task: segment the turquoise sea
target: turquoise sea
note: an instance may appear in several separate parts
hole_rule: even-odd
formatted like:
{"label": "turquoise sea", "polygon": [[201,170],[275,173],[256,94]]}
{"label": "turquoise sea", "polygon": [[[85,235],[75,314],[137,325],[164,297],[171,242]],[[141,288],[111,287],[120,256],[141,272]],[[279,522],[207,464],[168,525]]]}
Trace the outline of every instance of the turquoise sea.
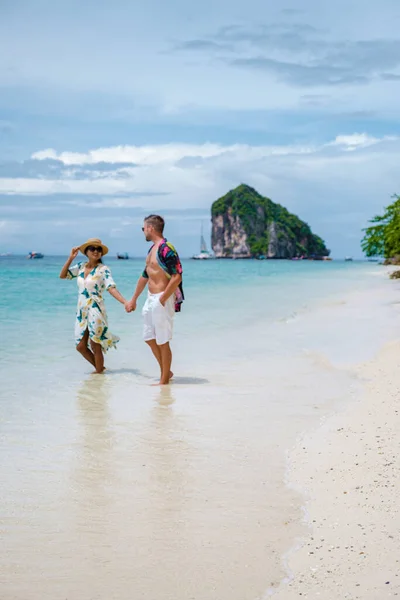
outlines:
{"label": "turquoise sea", "polygon": [[[176,315],[173,346],[175,382],[165,390],[150,386],[158,377],[155,362],[141,338],[141,311],[128,315],[111,296],[106,298],[110,329],[121,338],[118,349],[106,354],[107,375],[90,376],[90,366],[75,352],[73,332],[76,300],[76,282],[57,279],[65,257],[46,257],[38,261],[15,256],[0,258],[0,371],[1,491],[3,552],[0,561],[0,597],[6,600],[121,600],[137,598],[172,600],[253,600],[267,595],[285,576],[282,556],[302,532],[302,497],[285,486],[286,451],[324,415],[358,396],[362,387],[353,366],[374,356],[382,345],[397,335],[392,325],[398,301],[399,283],[390,281],[383,266],[368,262],[248,261],[183,261],[185,300],[181,314]],[[144,260],[119,261],[106,257],[120,292],[130,298]]]}

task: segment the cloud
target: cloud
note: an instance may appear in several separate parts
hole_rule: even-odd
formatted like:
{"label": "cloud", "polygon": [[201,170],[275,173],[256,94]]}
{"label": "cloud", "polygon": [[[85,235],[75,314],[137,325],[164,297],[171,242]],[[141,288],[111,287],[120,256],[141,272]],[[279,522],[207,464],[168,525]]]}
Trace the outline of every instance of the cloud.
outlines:
{"label": "cloud", "polygon": [[79,165],[71,166],[71,163],[65,163],[61,160],[50,158],[45,158],[43,153],[43,158],[39,159],[34,158],[18,162],[16,161],[7,161],[0,164],[0,177],[4,176],[10,178],[33,177],[39,179],[61,179],[106,178],[111,173],[120,177],[129,177],[134,165],[131,163],[107,163],[102,161],[92,164],[85,164],[84,169]]}
{"label": "cloud", "polygon": [[[365,226],[369,218],[380,210],[398,185],[398,162],[400,151],[400,137],[387,135],[380,137],[361,132],[339,135],[323,143],[260,146],[242,145],[176,145],[144,147],[114,147],[90,150],[82,153],[48,150],[34,154],[41,159],[27,159],[31,177],[0,178],[0,219],[11,226],[2,228],[2,251],[25,244],[56,246],[57,240],[63,240],[67,247],[78,237],[88,235],[88,228],[106,239],[111,238],[124,249],[140,252],[140,223],[146,213],[157,212],[166,215],[175,241],[189,254],[197,250],[197,240],[190,237],[187,231],[198,232],[200,220],[208,223],[210,206],[214,200],[242,182],[247,183],[309,222],[314,231],[326,239],[334,254],[359,254],[357,234]],[[34,176],[32,168],[42,173],[42,165],[49,161],[56,161],[59,180]],[[118,178],[119,166],[114,170],[109,165],[121,165],[123,155],[125,171],[127,155],[134,165],[128,177]],[[59,169],[59,162],[66,169],[88,169],[85,179],[72,179]],[[107,165],[104,178],[97,175],[104,163],[104,152],[115,162]]]}
{"label": "cloud", "polygon": [[[11,170],[13,177],[0,177],[0,194],[96,194],[109,195],[134,194],[138,197],[145,194],[152,195],[158,193],[181,194],[182,189],[191,190],[190,198],[197,198],[196,190],[206,189],[212,185],[212,180],[204,165],[215,161],[220,164],[237,164],[258,161],[274,155],[307,153],[315,151],[312,146],[253,146],[236,144],[229,146],[210,144],[195,145],[170,144],[155,146],[121,146],[91,150],[86,153],[56,152],[53,148],[33,153],[31,159],[21,164],[3,166],[3,173]],[[107,168],[103,171],[102,166],[107,159]],[[155,190],[155,184],[160,187]],[[110,169],[110,165],[116,168]]]}
{"label": "cloud", "polygon": [[[396,136],[384,136],[380,138],[363,133],[354,133],[347,135],[339,135],[332,141],[328,141],[319,145],[313,144],[272,145],[258,146],[239,144],[228,145],[216,144],[176,144],[145,146],[118,146],[91,150],[85,153],[57,152],[53,149],[49,149],[33,153],[31,164],[35,162],[39,166],[41,161],[53,161],[58,164],[91,167],[101,171],[102,165],[117,165],[116,171],[130,166],[130,160],[137,168],[137,172],[140,172],[140,167],[149,167],[157,165],[182,165],[182,161],[190,161],[185,164],[192,164],[197,163],[203,159],[210,159],[223,156],[234,157],[239,157],[252,160],[275,155],[291,155],[315,153],[331,146],[339,146],[364,147],[375,144],[400,139]],[[107,157],[108,163],[104,162]]]}
{"label": "cloud", "polygon": [[166,207],[162,196],[152,198],[144,197],[138,202],[133,198],[116,198],[96,196],[67,196],[60,194],[41,196],[0,196],[0,252],[25,253],[32,249],[37,249],[49,254],[60,254],[67,253],[69,248],[92,236],[98,236],[108,241],[112,253],[119,251],[126,251],[135,256],[145,256],[147,248],[141,229],[144,217],[151,212],[159,212],[167,219],[168,235],[178,242],[183,256],[197,251],[200,222],[204,222],[206,232],[209,224],[209,208],[183,209],[172,210]]}
{"label": "cloud", "polygon": [[[344,0],[320,8],[316,0],[303,0],[300,11],[289,6],[283,8],[257,0],[217,0],[209,12],[202,5],[180,1],[172,20],[166,4],[157,6],[157,20],[151,4],[142,3],[139,10],[127,1],[114,4],[108,1],[94,11],[93,3],[41,1],[34,11],[29,0],[19,0],[15,9],[1,12],[0,39],[7,52],[0,53],[0,117],[17,124],[18,143],[10,148],[16,153],[36,147],[58,147],[61,139],[73,150],[112,144],[178,141],[198,142],[207,139],[226,143],[223,113],[229,111],[305,110],[300,96],[307,90],[329,93],[325,105],[332,110],[375,110],[384,115],[389,107],[398,112],[397,97],[400,52],[394,0],[387,0],[379,5],[375,2],[356,0],[350,11]],[[222,120],[217,133],[211,122],[219,111]],[[355,92],[361,85],[369,87],[362,99]],[[205,122],[207,133],[200,131],[199,120]],[[246,127],[242,120],[237,129]],[[231,142],[236,141],[231,130]],[[185,122],[178,120],[183,113]]]}
{"label": "cloud", "polygon": [[[310,166],[323,158],[332,162],[341,158],[346,153],[359,151],[375,146],[388,148],[400,139],[395,136],[384,136],[380,138],[363,133],[355,133],[350,135],[339,135],[333,140],[320,144],[304,144],[257,146],[238,144],[225,146],[220,144],[177,144],[146,146],[120,146],[90,150],[86,153],[60,152],[51,149],[35,152],[30,159],[22,163],[0,166],[0,193],[7,195],[75,195],[102,196],[100,207],[105,202],[104,197],[112,197],[107,203],[114,206],[138,206],[144,201],[153,203],[156,196],[167,196],[172,209],[184,199],[186,208],[194,206],[205,193],[215,188],[215,182],[226,174],[232,180],[255,170],[263,170],[267,173],[280,165],[286,157],[294,164],[304,158]],[[12,176],[4,177],[6,172],[11,170]]]}
{"label": "cloud", "polygon": [[[9,195],[16,194],[24,195],[63,194],[102,194],[109,195],[124,193],[134,193],[138,196],[145,195],[149,196],[153,195],[151,191],[152,183],[148,182],[147,189],[138,190],[138,186],[133,178],[119,178],[118,173],[114,173],[114,177],[99,177],[95,180],[91,178],[74,180],[69,178],[61,179],[12,178],[0,178],[0,193]],[[154,195],[158,195],[161,193],[157,191]]]}
{"label": "cloud", "polygon": [[290,53],[303,52],[308,56],[312,52],[325,51],[328,46],[324,38],[325,32],[309,24],[301,23],[279,23],[263,24],[248,26],[231,25],[220,28],[216,33],[194,40],[187,40],[176,45],[175,50],[183,50],[197,52],[206,52],[211,49],[213,53],[217,51],[224,52],[223,56],[228,60],[230,54],[240,55],[256,50],[267,50],[276,55],[277,51]]}
{"label": "cloud", "polygon": [[10,134],[14,129],[13,124],[9,121],[1,120],[0,118],[0,140],[1,138],[1,137]]}
{"label": "cloud", "polygon": [[325,85],[331,86],[347,84],[363,84],[368,83],[369,79],[364,75],[358,75],[349,69],[340,68],[322,63],[314,65],[310,65],[286,62],[262,57],[260,56],[250,58],[236,59],[229,62],[233,66],[257,69],[275,74],[279,80],[293,85],[297,85],[307,87],[319,87]]}
{"label": "cloud", "polygon": [[178,44],[171,50],[174,51],[184,50],[198,52],[217,52],[223,50],[233,50],[233,45],[220,43],[216,41],[203,39],[195,39],[193,40],[185,41]]}
{"label": "cloud", "polygon": [[397,141],[399,138],[395,136],[385,136],[381,139],[365,134],[356,134],[349,135],[340,135],[336,137],[334,141],[327,145],[343,147],[344,150],[352,151],[361,148],[365,148],[371,146],[387,141]]}
{"label": "cloud", "polygon": [[400,75],[391,73],[383,73],[381,76],[382,79],[386,81],[391,81],[393,82],[400,81]]}
{"label": "cloud", "polygon": [[368,84],[375,79],[382,79],[388,81],[397,81],[399,76],[386,71],[400,66],[400,39],[381,38],[350,40],[334,38],[331,33],[307,23],[282,22],[250,27],[246,26],[233,26],[225,27],[203,39],[198,39],[192,48],[190,40],[182,43],[179,48],[186,51],[207,52],[209,43],[213,48],[214,58],[222,61],[231,66],[246,69],[254,69],[274,75],[277,80],[294,86],[305,87],[312,87]]}
{"label": "cloud", "polygon": [[297,16],[305,12],[300,9],[286,8],[285,8],[281,10],[281,13],[288,16]]}
{"label": "cloud", "polygon": [[219,144],[204,144],[200,145],[192,144],[172,144],[152,146],[117,146],[92,150],[86,153],[63,152],[59,154],[53,149],[48,149],[33,153],[32,159],[37,160],[41,160],[45,159],[58,161],[66,165],[97,165],[100,163],[134,165],[148,165],[174,162],[188,156],[197,156],[206,157],[215,156],[221,153],[223,149]]}

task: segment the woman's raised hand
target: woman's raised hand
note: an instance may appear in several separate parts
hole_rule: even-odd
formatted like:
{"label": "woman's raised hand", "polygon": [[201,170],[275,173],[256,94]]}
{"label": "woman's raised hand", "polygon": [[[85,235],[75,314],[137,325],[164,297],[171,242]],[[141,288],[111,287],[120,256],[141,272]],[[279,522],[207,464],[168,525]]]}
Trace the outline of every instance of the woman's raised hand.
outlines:
{"label": "woman's raised hand", "polygon": [[70,256],[70,257],[72,260],[75,259],[79,252],[79,247],[74,247],[71,249]]}

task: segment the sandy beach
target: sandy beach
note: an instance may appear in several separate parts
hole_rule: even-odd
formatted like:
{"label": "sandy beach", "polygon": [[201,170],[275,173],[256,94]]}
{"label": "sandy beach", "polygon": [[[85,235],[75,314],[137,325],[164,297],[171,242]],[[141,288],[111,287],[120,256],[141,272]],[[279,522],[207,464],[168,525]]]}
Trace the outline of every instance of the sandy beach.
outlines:
{"label": "sandy beach", "polygon": [[358,368],[358,375],[365,380],[365,393],[344,411],[327,418],[316,432],[304,438],[289,457],[290,470],[289,477],[290,485],[306,496],[305,517],[311,533],[285,556],[291,579],[285,581],[274,597],[289,600],[301,598],[332,600],[343,599],[379,600],[400,595],[400,551],[399,470],[400,438],[398,428],[399,417],[400,377],[398,369],[400,343],[390,343],[375,360]]}

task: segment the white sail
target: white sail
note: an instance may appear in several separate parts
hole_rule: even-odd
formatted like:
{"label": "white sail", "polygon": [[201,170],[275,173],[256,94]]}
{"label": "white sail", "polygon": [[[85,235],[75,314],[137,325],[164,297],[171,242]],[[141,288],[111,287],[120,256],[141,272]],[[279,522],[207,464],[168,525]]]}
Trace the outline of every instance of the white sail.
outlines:
{"label": "white sail", "polygon": [[200,247],[200,254],[198,255],[193,256],[192,258],[196,260],[209,259],[213,258],[212,254],[208,251],[206,242],[203,233],[203,226],[201,226]]}

